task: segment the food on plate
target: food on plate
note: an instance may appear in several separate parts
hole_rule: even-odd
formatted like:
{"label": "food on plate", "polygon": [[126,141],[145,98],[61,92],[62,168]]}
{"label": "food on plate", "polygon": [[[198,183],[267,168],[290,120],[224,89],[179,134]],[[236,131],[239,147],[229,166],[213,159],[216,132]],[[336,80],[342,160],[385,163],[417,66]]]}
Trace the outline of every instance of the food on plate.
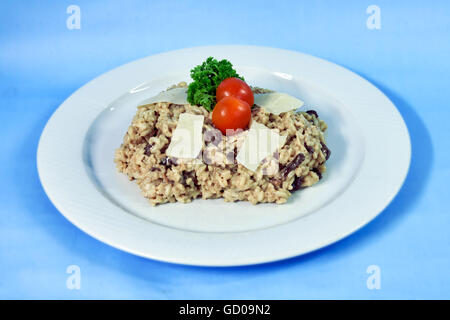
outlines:
{"label": "food on plate", "polygon": [[[145,100],[140,104],[120,147],[116,150],[115,159],[118,170],[137,182],[144,196],[154,205],[170,202],[189,202],[197,198],[209,199],[222,198],[226,201],[248,201],[252,203],[285,203],[296,190],[313,185],[319,181],[326,170],[325,164],[331,154],[324,137],[327,126],[314,110],[295,111],[303,105],[302,101],[285,93],[280,93],[256,87],[250,87],[234,70],[231,63],[225,60],[218,61],[210,57],[202,64],[191,70],[192,84],[182,82],[153,97]],[[251,88],[251,96],[246,87]],[[250,96],[255,101],[247,100]]]}

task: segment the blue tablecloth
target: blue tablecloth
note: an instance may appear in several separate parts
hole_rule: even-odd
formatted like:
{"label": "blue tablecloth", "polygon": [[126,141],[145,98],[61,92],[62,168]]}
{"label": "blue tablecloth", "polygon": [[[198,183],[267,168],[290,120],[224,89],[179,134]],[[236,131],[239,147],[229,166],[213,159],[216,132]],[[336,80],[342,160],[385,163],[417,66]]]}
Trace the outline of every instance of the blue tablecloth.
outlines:
{"label": "blue tablecloth", "polygon": [[[450,115],[450,3],[446,1],[206,1],[0,1],[0,8],[0,209],[0,298],[69,298],[229,299],[254,298],[268,299],[327,298],[450,298],[450,216],[449,212],[450,140],[448,119]],[[93,78],[115,67],[138,58],[174,49],[210,44],[245,44],[269,46],[301,51],[341,64],[368,79],[382,90],[396,105],[406,121],[412,140],[412,160],[410,172],[402,189],[390,206],[370,224],[346,239],[319,251],[289,260],[256,266],[228,268],[204,268],[169,264],[145,259],[114,249],[90,237],[69,223],[49,201],[39,182],[36,166],[36,148],[44,125],[56,108],[74,91]],[[377,276],[380,286],[373,287],[372,277]],[[375,265],[376,274],[368,274],[368,267]],[[76,276],[81,288],[70,285]],[[79,30],[76,18],[77,8],[80,12]]]}

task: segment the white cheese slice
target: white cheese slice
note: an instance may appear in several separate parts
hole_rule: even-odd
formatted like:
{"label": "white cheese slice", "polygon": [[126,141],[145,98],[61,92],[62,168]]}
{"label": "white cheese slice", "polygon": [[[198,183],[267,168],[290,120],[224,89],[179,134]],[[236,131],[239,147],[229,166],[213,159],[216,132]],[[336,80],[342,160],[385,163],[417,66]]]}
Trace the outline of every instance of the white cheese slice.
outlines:
{"label": "white cheese slice", "polygon": [[157,95],[147,99],[141,102],[139,105],[146,105],[160,102],[164,102],[176,104],[188,104],[187,99],[187,89],[186,87],[183,87],[179,88],[175,88],[167,90],[162,92]]}
{"label": "white cheese slice", "polygon": [[254,121],[253,122],[242,145],[236,158],[238,162],[251,171],[256,171],[261,161],[270,155],[273,155],[275,151],[282,147],[286,141],[287,136],[278,135],[278,130],[270,129],[263,125]]}
{"label": "white cheese slice", "polygon": [[171,141],[166,151],[166,155],[177,158],[186,159],[193,159],[197,157],[202,149],[203,141],[202,129],[204,120],[204,115],[195,115],[187,113],[180,114],[177,126],[172,135]]}
{"label": "white cheese slice", "polygon": [[303,106],[304,102],[288,94],[284,93],[276,92],[271,93],[255,94],[254,97],[254,103],[259,106],[263,108],[267,111],[276,115],[293,110],[295,110]]}

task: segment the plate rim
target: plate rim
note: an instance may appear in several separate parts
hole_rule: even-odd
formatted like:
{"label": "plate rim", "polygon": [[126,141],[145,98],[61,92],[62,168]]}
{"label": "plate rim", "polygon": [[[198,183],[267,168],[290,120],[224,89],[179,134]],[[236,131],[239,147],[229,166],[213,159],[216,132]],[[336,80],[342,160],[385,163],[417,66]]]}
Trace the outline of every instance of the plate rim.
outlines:
{"label": "plate rim", "polygon": [[[230,266],[249,265],[269,262],[286,259],[320,249],[344,238],[358,230],[378,216],[393,200],[403,185],[409,171],[411,159],[411,143],[408,129],[399,111],[380,89],[354,72],[329,61],[296,51],[258,46],[226,45],[216,45],[214,46],[205,46],[181,49],[160,53],[132,61],[106,72],[90,81],[70,95],[54,112],[46,124],[39,140],[37,152],[37,167],[40,181],[46,194],[61,214],[73,224],[92,237],[118,249],[143,257],[173,263],[204,266]],[[385,197],[384,203],[379,208],[371,210],[377,212],[356,223],[330,240],[316,241],[314,245],[295,250],[291,247],[288,252],[281,250],[276,254],[255,256],[250,258],[245,257],[220,259],[212,260],[199,257],[175,256],[156,254],[127,246],[122,242],[111,239],[96,231],[95,228],[89,227],[87,220],[83,219],[77,219],[72,212],[80,209],[75,204],[62,203],[65,199],[60,197],[61,194],[55,191],[51,184],[48,173],[49,164],[45,164],[45,153],[49,148],[51,127],[63,109],[70,105],[70,101],[76,96],[83,95],[83,90],[101,80],[115,75],[128,68],[161,56],[179,55],[191,51],[211,51],[225,49],[242,50],[247,49],[264,51],[276,54],[299,55],[306,59],[317,61],[321,64],[349,75],[367,86],[374,92],[385,99],[385,103],[390,106],[393,113],[397,113],[396,125],[401,125],[406,145],[403,146],[406,153],[401,173],[397,179],[395,187],[389,197]],[[101,112],[108,104],[98,104],[96,110]],[[174,244],[170,242],[162,246],[166,247]],[[195,234],[195,232],[184,231],[182,233]],[[227,241],[225,236],[221,241]],[[104,99],[111,99],[110,96]],[[250,230],[249,234],[254,233]],[[123,90],[119,95],[123,94]]]}

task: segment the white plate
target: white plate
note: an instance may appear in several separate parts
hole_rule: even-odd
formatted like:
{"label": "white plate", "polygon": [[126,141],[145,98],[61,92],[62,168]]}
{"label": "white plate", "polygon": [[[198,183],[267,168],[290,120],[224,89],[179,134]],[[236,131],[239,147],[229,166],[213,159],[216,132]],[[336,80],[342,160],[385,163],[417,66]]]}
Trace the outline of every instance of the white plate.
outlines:
{"label": "white plate", "polygon": [[[88,234],[114,247],[145,257],[171,262],[196,265],[221,266],[254,264],[282,259],[306,253],[332,243],[350,234],[370,221],[385,208],[397,193],[407,175],[410,159],[410,142],[407,129],[398,111],[389,99],[370,83],[350,71],[329,62],[301,53],[272,48],[245,46],[213,46],[179,50],[152,56],[124,65],[93,80],[71,95],[57,110],[46,125],[39,144],[37,162],[41,182],[50,199],[66,218]],[[116,170],[113,162],[114,150],[119,146],[140,101],[159,92],[180,81],[189,81],[189,70],[210,56],[229,59],[251,85],[287,92],[306,101],[303,109],[314,108],[328,124],[327,143],[333,154],[327,163],[328,172],[316,186],[296,192],[285,205],[263,204],[254,206],[246,202],[226,203],[221,200],[196,200],[189,204],[168,204],[152,207],[141,195],[136,185]]]}

